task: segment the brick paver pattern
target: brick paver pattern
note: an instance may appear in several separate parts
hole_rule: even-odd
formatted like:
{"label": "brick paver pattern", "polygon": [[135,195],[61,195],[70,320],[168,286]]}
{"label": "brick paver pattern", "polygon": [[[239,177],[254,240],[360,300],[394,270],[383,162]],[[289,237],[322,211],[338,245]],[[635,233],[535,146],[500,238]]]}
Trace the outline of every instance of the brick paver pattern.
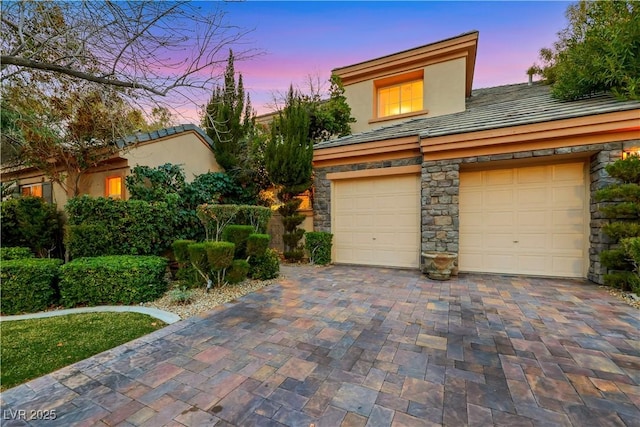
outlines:
{"label": "brick paver pattern", "polygon": [[[285,266],[279,282],[201,316],[179,322],[152,334],[2,393],[3,425],[66,426],[349,426],[503,425],[508,426],[640,426],[640,311],[611,296],[607,290],[586,281],[478,275],[465,275],[443,282],[430,280],[416,271],[344,266]],[[21,409],[28,417],[34,411],[55,411],[56,420],[21,420],[14,416]]]}

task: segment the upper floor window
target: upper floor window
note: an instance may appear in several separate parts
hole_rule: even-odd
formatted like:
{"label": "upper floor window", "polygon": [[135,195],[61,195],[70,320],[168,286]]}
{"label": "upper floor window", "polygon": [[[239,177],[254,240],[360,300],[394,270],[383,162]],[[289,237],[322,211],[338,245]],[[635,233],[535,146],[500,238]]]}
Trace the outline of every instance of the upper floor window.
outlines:
{"label": "upper floor window", "polygon": [[390,84],[377,84],[376,92],[377,102],[377,117],[381,118],[405,114],[418,112],[423,110],[424,85],[423,80],[420,75],[420,78],[396,82],[390,82]]}
{"label": "upper floor window", "polygon": [[122,176],[113,176],[111,177],[106,177],[105,188],[106,197],[109,197],[117,199],[122,199],[122,188],[123,190],[122,181]]}
{"label": "upper floor window", "polygon": [[36,184],[24,185],[20,186],[20,192],[22,196],[26,196],[43,197],[43,184],[40,183]]}

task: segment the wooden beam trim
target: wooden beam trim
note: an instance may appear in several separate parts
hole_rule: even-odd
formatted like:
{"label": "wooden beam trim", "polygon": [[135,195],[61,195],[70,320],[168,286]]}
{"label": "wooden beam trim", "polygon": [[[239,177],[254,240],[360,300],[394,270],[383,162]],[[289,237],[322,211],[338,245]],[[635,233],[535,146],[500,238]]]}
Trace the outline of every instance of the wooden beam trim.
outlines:
{"label": "wooden beam trim", "polygon": [[414,143],[410,144],[407,143],[401,144],[391,147],[380,147],[341,153],[340,152],[336,153],[314,156],[314,161],[320,161],[341,158],[350,158],[369,155],[372,154],[393,153],[394,152],[412,150],[419,154],[420,150],[418,145]]}
{"label": "wooden beam trim", "polygon": [[376,168],[354,171],[328,173],[325,177],[329,180],[336,180],[369,177],[414,174],[421,174],[421,165],[410,165],[408,166],[382,168]]}
{"label": "wooden beam trim", "polygon": [[385,66],[390,63],[402,63],[406,61],[416,62],[415,58],[428,59],[432,57],[462,50],[468,50],[476,47],[478,38],[478,33],[466,35],[462,37],[435,43],[425,46],[385,56],[349,66],[334,69],[333,73],[339,76],[343,79],[348,78],[350,74],[353,75],[380,67]]}
{"label": "wooden beam trim", "polygon": [[624,132],[620,133],[606,133],[587,135],[578,135],[568,138],[555,139],[543,141],[529,141],[522,143],[515,142],[511,144],[480,146],[472,146],[448,150],[443,150],[432,152],[425,152],[423,155],[423,161],[430,161],[482,156],[514,153],[519,152],[560,148],[613,142],[637,139],[639,135],[637,132]]}
{"label": "wooden beam trim", "polygon": [[371,80],[375,80],[409,72],[419,69],[423,69],[429,66],[443,62],[469,57],[469,52],[463,51],[464,52],[454,53],[449,55],[436,57],[426,60],[417,59],[412,62],[405,62],[401,64],[389,63],[371,70],[361,71],[357,75],[341,77],[344,86]]}
{"label": "wooden beam trim", "polygon": [[[506,139],[507,142],[546,138],[550,138],[615,130],[625,127],[637,127],[638,116],[638,110],[628,110],[630,111],[617,112],[562,120],[500,128],[483,131],[469,132],[459,134],[422,138],[420,144],[423,151],[435,151],[440,150],[439,146],[454,143],[473,143],[477,145],[496,144]],[[486,141],[491,139],[495,141]]]}

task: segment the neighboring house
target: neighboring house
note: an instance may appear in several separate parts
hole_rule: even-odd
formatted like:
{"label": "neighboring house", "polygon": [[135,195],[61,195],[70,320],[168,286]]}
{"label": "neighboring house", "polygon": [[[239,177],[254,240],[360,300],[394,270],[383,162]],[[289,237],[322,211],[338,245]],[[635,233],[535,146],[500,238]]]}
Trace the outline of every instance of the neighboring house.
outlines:
{"label": "neighboring house", "polygon": [[[149,132],[139,132],[118,142],[119,152],[86,173],[80,180],[80,194],[86,194],[96,197],[102,196],[127,199],[128,195],[125,186],[124,179],[136,165],[154,167],[169,163],[183,165],[187,181],[191,181],[197,175],[205,173],[222,171],[215,158],[212,141],[203,130],[194,125],[187,124]],[[52,183],[39,171],[32,168],[21,168],[14,170],[2,170],[1,179],[3,183],[17,180],[17,193],[24,195],[35,195],[57,204],[61,210],[68,200],[68,196],[61,186]]]}
{"label": "neighboring house", "polygon": [[357,120],[355,134],[315,145],[314,157],[314,229],[334,233],[334,261],[340,263],[419,268],[421,251],[447,251],[459,253],[459,271],[586,278],[601,284],[605,272],[599,261],[599,253],[609,245],[600,228],[603,222],[592,194],[610,181],[603,167],[622,157],[623,151],[640,149],[640,101],[620,101],[605,93],[568,103],[551,98],[548,86],[537,83],[504,86],[471,91],[478,32],[474,32],[333,71],[344,79],[346,97]]}

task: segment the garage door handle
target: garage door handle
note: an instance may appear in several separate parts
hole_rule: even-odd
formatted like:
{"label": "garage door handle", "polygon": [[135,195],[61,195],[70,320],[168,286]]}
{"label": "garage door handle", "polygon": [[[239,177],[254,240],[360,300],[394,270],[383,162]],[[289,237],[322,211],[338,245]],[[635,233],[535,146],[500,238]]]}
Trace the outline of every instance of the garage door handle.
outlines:
{"label": "garage door handle", "polygon": [[373,239],[374,240],[376,240],[375,236]]}
{"label": "garage door handle", "polygon": [[517,241],[513,241],[514,243],[518,243],[520,241],[515,240]]}

